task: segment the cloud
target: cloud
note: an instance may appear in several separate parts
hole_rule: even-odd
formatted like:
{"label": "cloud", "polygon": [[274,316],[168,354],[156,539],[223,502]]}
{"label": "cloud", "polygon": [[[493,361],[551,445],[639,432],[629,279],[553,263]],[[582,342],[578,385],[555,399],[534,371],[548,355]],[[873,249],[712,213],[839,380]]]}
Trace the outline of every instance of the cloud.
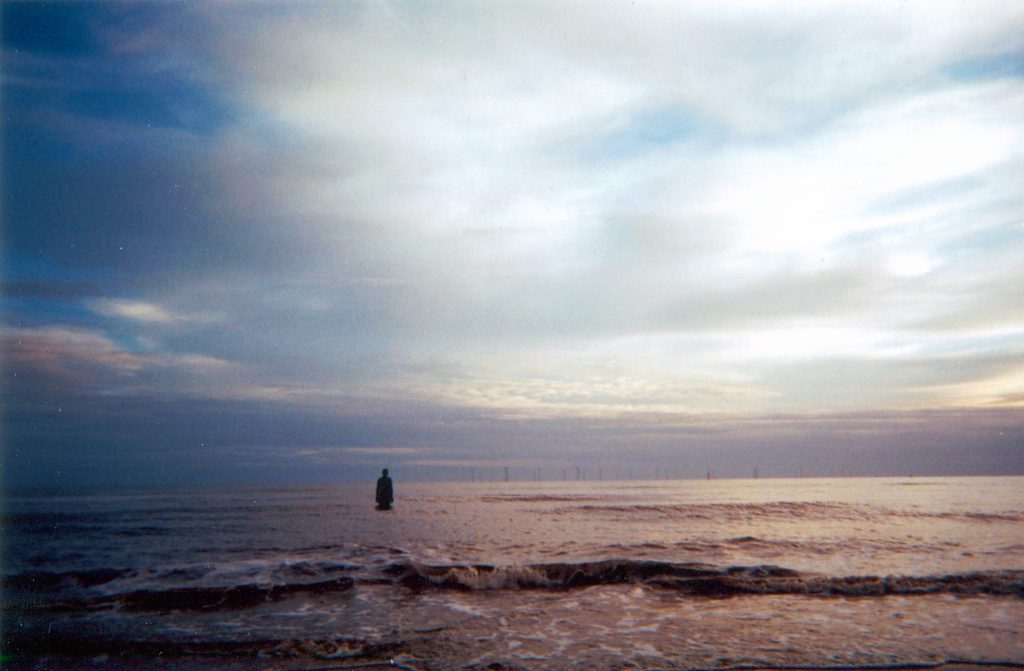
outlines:
{"label": "cloud", "polygon": [[392,460],[401,459],[404,463],[411,456],[430,451],[429,448],[415,447],[399,447],[377,446],[372,447],[358,446],[329,446],[325,447],[301,448],[293,453],[298,457],[312,461],[319,464],[364,464],[375,465]]}
{"label": "cloud", "polygon": [[[969,18],[954,7],[901,14],[881,5],[850,13],[807,12],[799,34],[815,36],[791,47],[796,11],[744,16],[704,6],[678,13],[654,6],[636,14],[635,32],[612,31],[611,13],[599,9],[569,20],[567,7],[491,11],[455,5],[443,17],[363,8],[338,12],[320,8],[310,16],[254,13],[246,39],[231,29],[222,55],[228,68],[261,63],[257,76],[240,78],[239,94],[300,140],[269,181],[275,206],[315,217],[315,231],[340,258],[370,250],[395,272],[438,282],[435,291],[455,291],[473,298],[466,285],[479,278],[514,293],[572,277],[625,248],[619,241],[601,237],[614,216],[653,219],[668,222],[643,256],[637,247],[629,265],[609,260],[599,268],[626,275],[690,260],[684,250],[714,227],[726,229],[699,263],[706,278],[745,272],[744,263],[765,267],[764,254],[804,250],[809,257],[856,234],[905,224],[907,218],[860,217],[864,204],[896,192],[977,172],[1019,152],[1018,82],[1001,80],[944,87],[927,79],[942,63],[985,48],[981,35],[1003,32],[1020,17],[995,6]],[[837,87],[832,100],[817,88],[797,86],[784,111],[828,110],[807,132],[794,132],[806,122],[781,111],[772,125],[783,141],[747,143],[744,132],[724,130],[712,145],[692,145],[671,134],[625,161],[595,162],[580,148],[621,133],[620,117],[646,128],[659,124],[642,110],[709,99],[700,92],[738,80],[726,98],[729,107],[771,108],[762,99],[775,94],[770,76],[762,87],[753,85],[757,70],[793,71],[795,65],[811,80]],[[849,97],[850,78],[830,70],[834,60],[874,78],[880,91],[858,107],[837,107]],[[762,61],[742,56],[720,32],[743,44],[780,45],[773,58]],[[887,23],[878,47],[852,59],[848,48]],[[702,112],[713,127],[730,128],[727,111]],[[489,73],[486,81],[461,80],[466,63]],[[922,62],[919,69],[886,67],[909,53]],[[604,95],[565,98],[588,84]],[[414,19],[424,23],[411,42],[403,31]],[[715,42],[679,38],[694,33],[715,35]],[[899,77],[915,84],[906,94],[896,86]],[[673,85],[665,71],[685,70]],[[514,59],[510,51],[532,29]],[[690,279],[676,267],[670,279]],[[897,250],[892,266],[911,252]],[[455,272],[442,260],[458,259]]]}
{"label": "cloud", "polygon": [[46,327],[34,329],[7,329],[3,330],[4,350],[9,358],[11,368],[16,370],[20,364],[43,370],[56,377],[67,377],[78,371],[85,372],[98,369],[106,371],[107,376],[125,376],[135,374],[150,364],[145,356],[124,350],[102,335],[85,330],[56,327]]}
{"label": "cloud", "polygon": [[1018,357],[981,378],[935,385],[934,391],[953,401],[957,405],[963,407],[999,407],[1024,408],[1024,396],[1021,392],[1024,387],[1024,362]]}
{"label": "cloud", "polygon": [[86,301],[86,305],[95,313],[102,316],[136,323],[140,325],[193,327],[213,325],[223,321],[223,315],[211,310],[206,310],[188,313],[175,312],[163,306],[147,301],[117,298],[95,298]]}
{"label": "cloud", "polygon": [[145,323],[168,324],[176,321],[180,318],[157,305],[147,302],[108,298],[91,301],[90,305],[94,311],[105,316],[122,318]]}
{"label": "cloud", "polygon": [[8,369],[15,375],[40,375],[52,385],[61,386],[91,394],[115,393],[123,395],[129,393],[168,397],[190,394],[208,395],[217,387],[208,386],[222,374],[237,374],[242,368],[238,363],[211,356],[192,353],[148,352],[133,351],[98,332],[82,329],[52,326],[36,328],[8,328],[0,331]]}
{"label": "cloud", "polygon": [[[98,298],[91,306],[105,316],[164,326],[212,311],[224,312],[219,332],[168,339],[177,348],[202,349],[258,366],[266,392],[380,381],[397,393],[412,393],[420,371],[430,367],[458,378],[447,388],[507,388],[507,399],[522,399],[518,389],[546,386],[546,406],[576,407],[581,396],[613,399],[617,379],[632,379],[633,386],[717,390],[694,403],[730,395],[735,408],[775,394],[799,403],[794,391],[756,385],[763,365],[826,357],[883,361],[937,342],[925,326],[1006,301],[970,265],[993,257],[990,243],[953,262],[950,251],[1005,224],[964,225],[960,212],[1001,206],[1013,189],[1006,167],[1022,155],[1019,77],[945,78],[944,67],[991,53],[988,40],[1022,21],[1019,13],[996,5],[968,17],[956,6],[817,10],[804,6],[742,11],[705,6],[577,9],[568,5],[482,8],[457,3],[438,10],[313,6],[300,11],[278,6],[191,13],[208,61],[201,71],[217,75],[233,108],[248,111],[203,149],[214,193],[204,212],[223,222],[223,249],[249,239],[199,279],[180,275],[147,299]],[[642,391],[610,405],[642,404]],[[613,376],[594,362],[618,360]]]}
{"label": "cloud", "polygon": [[[24,21],[61,30],[24,32],[17,55],[5,45],[6,228],[5,293],[12,361],[44,380],[61,380],[95,399],[116,394],[155,402],[216,401],[269,411],[285,425],[309,412],[342,431],[296,443],[314,451],[344,444],[367,449],[435,449],[448,429],[460,436],[443,454],[415,454],[425,464],[481,463],[540,446],[564,451],[575,431],[593,446],[607,446],[593,421],[634,436],[658,435],[677,418],[679,435],[712,442],[713,424],[764,416],[792,440],[790,412],[830,425],[821,413],[1017,406],[1022,390],[1019,369],[1024,240],[1018,190],[1024,174],[1024,84],[1014,60],[1024,49],[1024,10],[1012,3],[918,3],[640,3],[251,4],[169,10],[151,5],[29,10]],[[385,439],[389,422],[401,425],[405,442]],[[259,443],[237,425],[233,445]],[[494,446],[486,429],[487,421],[503,426]],[[246,412],[218,405],[239,426]]]}

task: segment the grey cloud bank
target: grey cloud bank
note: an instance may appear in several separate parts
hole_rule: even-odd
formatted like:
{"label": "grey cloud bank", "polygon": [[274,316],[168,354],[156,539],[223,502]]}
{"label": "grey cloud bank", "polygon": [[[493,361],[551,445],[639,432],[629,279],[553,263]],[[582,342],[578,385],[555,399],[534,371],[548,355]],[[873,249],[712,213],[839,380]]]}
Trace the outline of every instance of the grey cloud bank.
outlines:
{"label": "grey cloud bank", "polygon": [[4,472],[14,485],[368,478],[383,457],[415,478],[464,477],[469,467],[560,468],[584,459],[624,472],[670,468],[679,475],[773,473],[1024,473],[1024,312],[1024,219],[1019,194],[1024,175],[1024,12],[1011,3],[766,3],[450,3],[440,5],[333,3],[234,5],[4,5]]}

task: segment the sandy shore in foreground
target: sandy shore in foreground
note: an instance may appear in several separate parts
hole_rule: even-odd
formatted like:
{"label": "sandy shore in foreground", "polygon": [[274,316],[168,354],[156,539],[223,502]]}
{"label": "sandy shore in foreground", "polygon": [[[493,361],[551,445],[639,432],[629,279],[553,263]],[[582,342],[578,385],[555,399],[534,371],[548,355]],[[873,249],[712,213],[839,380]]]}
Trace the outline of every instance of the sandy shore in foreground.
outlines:
{"label": "sandy shore in foreground", "polygon": [[[346,670],[375,671],[390,669],[423,671],[441,668],[437,663],[418,663],[414,661],[364,660],[335,661],[303,659],[235,658],[196,656],[174,657],[124,657],[107,655],[92,658],[47,656],[29,660],[5,663],[4,668],[14,671],[148,671],[152,669],[161,669],[169,671],[340,671]],[[1024,668],[1024,662],[994,663],[954,663],[934,665],[918,664],[856,667],[852,666],[740,667],[749,671],[869,671],[890,670],[983,671],[1010,671]],[[474,671],[516,671],[521,668],[513,663],[495,663],[469,667]],[[657,667],[657,671],[688,671],[685,667],[671,668]],[[556,671],[567,667],[553,666],[551,671]],[[729,671],[738,667],[722,667],[722,671]],[[713,669],[702,669],[699,671],[716,671]],[[636,671],[644,671],[639,666]]]}

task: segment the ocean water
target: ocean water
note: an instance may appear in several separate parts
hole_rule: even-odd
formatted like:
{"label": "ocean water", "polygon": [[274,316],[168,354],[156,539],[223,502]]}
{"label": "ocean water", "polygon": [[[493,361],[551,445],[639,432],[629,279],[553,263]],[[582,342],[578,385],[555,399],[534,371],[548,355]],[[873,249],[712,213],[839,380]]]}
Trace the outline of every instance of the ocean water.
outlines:
{"label": "ocean water", "polygon": [[304,668],[385,662],[413,669],[704,669],[743,666],[779,667],[890,666],[957,661],[1024,663],[1024,478],[930,478],[404,484],[397,472],[395,509],[385,512],[373,510],[374,482],[358,486],[201,489],[6,497],[3,560],[3,654],[10,668],[145,668],[157,658],[164,668],[277,668]]}

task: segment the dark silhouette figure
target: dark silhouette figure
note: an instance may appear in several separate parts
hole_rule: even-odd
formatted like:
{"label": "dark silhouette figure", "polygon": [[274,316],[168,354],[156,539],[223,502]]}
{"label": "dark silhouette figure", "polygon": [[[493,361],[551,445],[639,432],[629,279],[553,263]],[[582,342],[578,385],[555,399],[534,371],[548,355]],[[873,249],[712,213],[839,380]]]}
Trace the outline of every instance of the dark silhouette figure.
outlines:
{"label": "dark silhouette figure", "polygon": [[382,472],[382,476],[377,480],[376,491],[376,501],[378,510],[390,510],[394,499],[392,481],[388,474],[388,469],[384,468]]}

